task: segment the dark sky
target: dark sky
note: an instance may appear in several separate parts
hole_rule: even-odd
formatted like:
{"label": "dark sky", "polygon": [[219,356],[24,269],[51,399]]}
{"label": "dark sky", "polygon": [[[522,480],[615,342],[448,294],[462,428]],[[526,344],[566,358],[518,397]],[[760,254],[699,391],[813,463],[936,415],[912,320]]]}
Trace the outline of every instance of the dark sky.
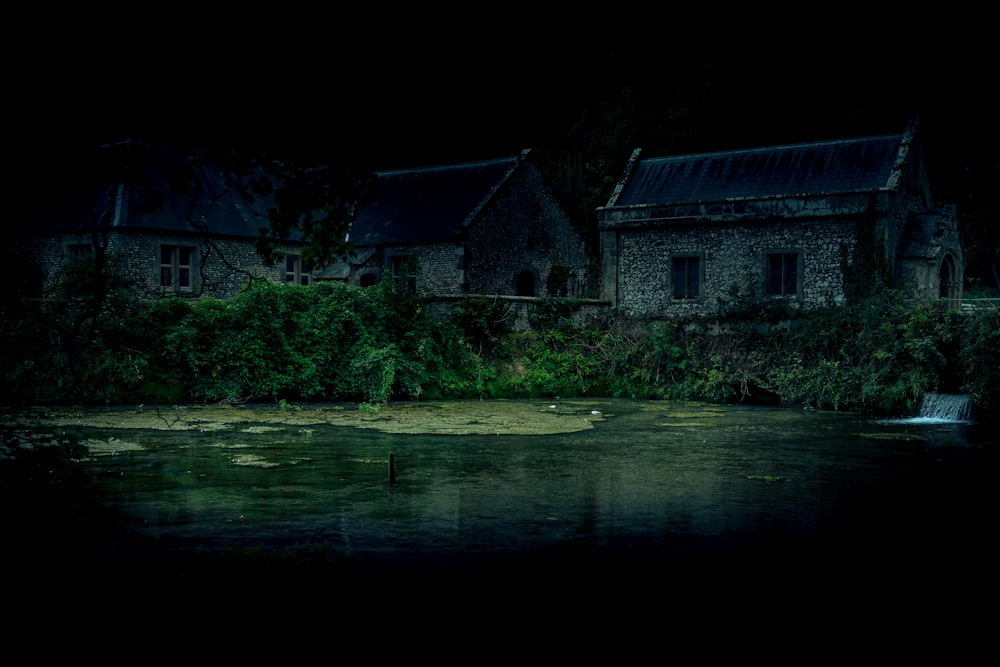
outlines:
{"label": "dark sky", "polygon": [[[6,25],[12,37],[0,46],[6,67],[1,104],[0,160],[32,150],[140,137],[331,151],[374,171],[511,156],[526,148],[542,150],[558,136],[557,124],[593,116],[629,86],[641,92],[647,110],[663,108],[665,119],[692,100],[687,118],[698,138],[689,150],[722,150],[903,131],[909,119],[920,115],[932,189],[941,203],[956,203],[969,215],[968,238],[987,257],[1000,242],[1000,140],[994,17],[971,10],[912,6],[893,18],[839,8],[808,15],[770,15],[755,5],[739,8],[687,7],[683,16],[647,13],[622,5],[543,15],[536,5],[479,6],[474,12],[421,5],[363,10],[340,7],[258,13],[248,8],[232,16],[160,12],[139,15],[114,8],[111,14],[74,16],[64,7],[55,24],[46,7],[29,19],[23,10]],[[707,92],[698,85],[707,66],[717,85]]]}
{"label": "dark sky", "polygon": [[[555,124],[605,102],[628,83],[644,92],[647,102],[669,109],[709,64],[726,81],[700,109],[699,123],[728,144],[705,148],[732,148],[903,130],[908,119],[919,113],[930,143],[951,169],[963,159],[980,159],[997,148],[994,63],[989,44],[973,38],[925,49],[932,34],[883,34],[878,26],[842,16],[852,32],[822,33],[814,26],[763,32],[736,24],[731,33],[697,31],[688,23],[670,28],[657,20],[601,13],[582,23],[534,23],[511,13],[458,18],[456,26],[436,19],[428,10],[382,25],[383,17],[330,21],[324,14],[254,18],[250,23],[204,25],[193,17],[155,17],[176,29],[171,33],[148,26],[132,26],[132,36],[77,34],[58,58],[43,58],[44,43],[12,57],[5,98],[4,154],[40,145],[112,140],[134,136],[207,139],[218,142],[333,148],[369,157],[375,169],[502,157],[552,140]],[[437,25],[433,30],[411,30],[410,19]],[[725,35],[735,33],[741,39],[725,43]],[[929,16],[930,26],[947,29]]]}

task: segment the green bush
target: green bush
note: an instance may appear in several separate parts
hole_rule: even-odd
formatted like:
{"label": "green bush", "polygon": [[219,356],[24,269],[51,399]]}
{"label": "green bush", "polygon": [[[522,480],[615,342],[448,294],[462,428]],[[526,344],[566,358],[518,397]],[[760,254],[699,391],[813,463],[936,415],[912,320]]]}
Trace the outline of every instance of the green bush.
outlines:
{"label": "green bush", "polygon": [[205,401],[294,400],[347,400],[378,404],[393,399],[466,396],[481,393],[484,376],[478,358],[472,354],[459,328],[453,323],[430,317],[419,296],[390,281],[364,290],[333,283],[312,286],[256,284],[236,298],[225,301],[206,299],[195,302],[180,324],[166,334],[166,359],[172,367],[183,369],[190,383],[192,400]]}
{"label": "green bush", "polygon": [[1000,405],[1000,335],[1000,310],[994,307],[966,315],[961,331],[962,344],[959,353],[962,382],[960,390],[970,395],[977,412],[984,414],[995,414]]}
{"label": "green bush", "polygon": [[614,314],[582,327],[573,323],[574,300],[545,298],[530,305],[528,331],[512,331],[509,311],[498,299],[463,299],[448,318],[432,316],[425,298],[404,282],[386,281],[365,290],[331,282],[308,286],[255,283],[230,300],[166,298],[146,303],[131,301],[114,289],[88,309],[86,299],[55,298],[39,308],[22,308],[0,326],[0,368],[6,375],[3,400],[136,402],[355,401],[375,407],[390,400],[601,396],[722,402],[767,400],[830,409],[889,413],[914,412],[927,391],[968,392],[979,410],[996,409],[1000,376],[1000,317],[996,310],[961,312],[940,301],[909,303],[889,289],[845,305],[807,312],[770,310],[752,299],[735,295],[726,317],[673,321],[641,320]]}

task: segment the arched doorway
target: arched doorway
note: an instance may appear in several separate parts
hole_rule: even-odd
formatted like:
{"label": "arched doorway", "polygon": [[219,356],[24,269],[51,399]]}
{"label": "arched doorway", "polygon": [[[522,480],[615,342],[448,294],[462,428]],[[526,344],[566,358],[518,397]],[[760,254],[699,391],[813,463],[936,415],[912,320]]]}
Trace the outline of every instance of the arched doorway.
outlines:
{"label": "arched doorway", "polygon": [[515,290],[517,296],[536,296],[536,278],[534,274],[531,270],[522,270],[517,276]]}
{"label": "arched doorway", "polygon": [[961,298],[961,280],[957,273],[955,260],[951,254],[945,254],[941,260],[939,270],[939,298],[955,300]]}

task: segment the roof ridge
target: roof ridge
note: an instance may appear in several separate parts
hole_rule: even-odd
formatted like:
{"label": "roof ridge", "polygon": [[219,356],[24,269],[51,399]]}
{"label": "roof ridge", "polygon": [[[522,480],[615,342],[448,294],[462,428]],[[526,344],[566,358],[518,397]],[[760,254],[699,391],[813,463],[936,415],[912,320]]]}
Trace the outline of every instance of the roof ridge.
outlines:
{"label": "roof ridge", "polygon": [[468,162],[442,164],[380,171],[375,172],[375,176],[392,175],[403,173],[411,173],[437,171],[466,168],[499,164],[507,162],[515,162],[521,159],[522,155],[518,155]]}
{"label": "roof ridge", "polygon": [[886,133],[884,134],[858,137],[772,145],[761,145],[757,147],[703,152],[655,156],[642,158],[642,161],[646,161],[697,158],[712,156],[774,152],[784,150],[809,149],[821,146],[850,144],[877,141],[889,139],[902,139],[906,133]]}

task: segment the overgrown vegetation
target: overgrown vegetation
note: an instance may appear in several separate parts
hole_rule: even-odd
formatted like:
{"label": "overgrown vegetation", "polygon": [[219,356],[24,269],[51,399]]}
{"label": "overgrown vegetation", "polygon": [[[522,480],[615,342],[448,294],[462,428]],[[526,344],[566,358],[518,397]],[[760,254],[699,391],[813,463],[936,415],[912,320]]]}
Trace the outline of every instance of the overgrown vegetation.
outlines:
{"label": "overgrown vegetation", "polygon": [[300,402],[351,401],[373,410],[390,400],[604,396],[721,402],[767,402],[883,414],[912,414],[927,391],[970,393],[982,415],[996,407],[1000,370],[1000,313],[995,309],[966,312],[949,309],[944,301],[911,303],[889,288],[859,296],[851,304],[803,313],[735,292],[727,298],[718,318],[681,321],[640,320],[612,313],[595,322],[576,322],[577,301],[544,297],[529,306],[529,329],[515,330],[510,306],[500,300],[471,296],[443,315],[404,282],[386,281],[366,290],[333,283],[310,286],[255,284],[232,300],[167,298],[152,302],[131,301],[118,286],[108,286],[97,300],[85,280],[68,280],[60,294],[38,306],[11,312],[0,333],[0,367],[8,380],[1,389],[3,403],[107,403],[162,404],[272,401],[284,406]]}

